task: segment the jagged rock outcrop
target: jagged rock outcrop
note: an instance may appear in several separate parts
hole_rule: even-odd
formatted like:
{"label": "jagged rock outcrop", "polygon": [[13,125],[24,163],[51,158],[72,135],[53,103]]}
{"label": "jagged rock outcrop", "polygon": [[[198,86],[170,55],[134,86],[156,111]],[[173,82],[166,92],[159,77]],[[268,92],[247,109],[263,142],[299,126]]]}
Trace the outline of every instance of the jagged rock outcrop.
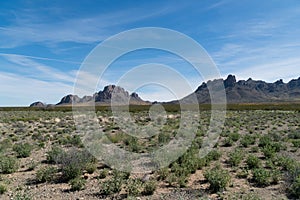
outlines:
{"label": "jagged rock outcrop", "polygon": [[[300,101],[300,78],[292,80],[285,84],[282,79],[281,79],[273,83],[269,83],[259,80],[254,80],[250,78],[247,80],[241,80],[237,81],[235,75],[229,75],[225,80],[221,79],[209,80],[206,84],[204,81],[195,91],[195,92],[181,99],[164,103],[178,103],[193,104],[198,103],[202,104],[211,103],[210,91],[214,91],[215,103],[224,102],[224,97],[221,90],[225,89],[227,103],[254,103],[263,102]],[[129,94],[123,87],[112,85],[108,85],[101,91],[97,92],[91,96],[85,96],[81,98],[76,95],[68,95],[62,98],[60,102],[55,105],[70,105],[74,104],[83,105],[91,105],[91,103],[97,103],[95,105],[110,104],[113,96],[116,97],[113,102],[123,104],[127,104],[129,99],[130,104],[140,105],[151,104],[151,102],[142,100],[137,93]],[[41,102],[35,102],[29,106],[32,107],[48,107]]]}
{"label": "jagged rock outcrop", "polygon": [[[223,89],[224,87],[226,93],[227,103],[247,103],[268,102],[291,101],[300,101],[300,78],[292,80],[288,83],[284,83],[282,79],[279,80],[273,83],[269,83],[259,80],[252,80],[250,77],[247,81],[243,80],[237,81],[234,75],[229,75],[226,80],[221,79],[217,79],[212,81],[208,81],[207,83],[203,83],[198,87],[194,93],[197,97],[199,103],[211,103],[210,97],[209,88],[212,88],[217,96],[221,89],[220,84],[223,84]],[[185,103],[189,103],[191,98],[189,94],[188,96],[183,98],[181,101]]]}
{"label": "jagged rock outcrop", "polygon": [[60,105],[73,104],[73,103],[75,104],[80,102],[82,100],[76,95],[74,95],[70,94],[62,98],[60,102],[55,105]]}
{"label": "jagged rock outcrop", "polygon": [[129,99],[129,104],[136,104],[140,105],[151,104],[151,102],[145,101],[140,98],[137,93],[134,93],[130,94],[123,88],[119,86],[111,85],[107,85],[109,86],[105,86],[103,90],[95,93],[94,95],[90,96],[85,96],[81,98],[76,95],[74,95],[70,94],[62,98],[59,103],[55,104],[58,106],[79,105],[91,105],[92,103],[96,103],[96,105],[101,104],[110,104],[113,96],[114,95],[117,104],[118,103],[123,104],[127,104]]}
{"label": "jagged rock outcrop", "polygon": [[47,105],[39,101],[35,102],[31,104],[30,103],[30,107],[37,107],[42,108],[47,106]]}

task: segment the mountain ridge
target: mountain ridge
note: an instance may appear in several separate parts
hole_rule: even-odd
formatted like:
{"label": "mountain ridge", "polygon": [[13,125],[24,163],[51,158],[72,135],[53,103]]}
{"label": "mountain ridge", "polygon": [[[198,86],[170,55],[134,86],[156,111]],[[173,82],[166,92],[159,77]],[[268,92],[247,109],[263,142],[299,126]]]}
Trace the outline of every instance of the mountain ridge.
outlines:
{"label": "mountain ridge", "polygon": [[[181,99],[162,103],[166,103],[175,104],[180,102],[188,104],[189,103],[193,103],[192,96],[196,95],[199,104],[207,104],[211,103],[209,88],[214,88],[216,95],[221,97],[221,88],[225,89],[227,103],[258,103],[262,102],[269,103],[267,102],[294,101],[300,101],[300,77],[297,79],[293,79],[286,83],[285,84],[281,78],[273,83],[269,83],[261,80],[253,80],[251,77],[247,80],[241,80],[237,81],[235,75],[229,74],[226,79],[216,79],[203,82],[193,93],[186,96]],[[130,94],[122,87],[114,85],[108,85],[101,91],[95,93],[91,96],[84,96],[81,98],[77,95],[70,94],[63,97],[55,106],[65,106],[75,104],[81,105],[88,104],[95,102],[96,105],[110,104],[113,91],[118,98],[126,98],[130,99],[129,103],[136,105],[148,105],[159,102],[153,102],[142,100],[136,92]],[[39,101],[31,103],[30,107],[43,107],[50,106]]]}

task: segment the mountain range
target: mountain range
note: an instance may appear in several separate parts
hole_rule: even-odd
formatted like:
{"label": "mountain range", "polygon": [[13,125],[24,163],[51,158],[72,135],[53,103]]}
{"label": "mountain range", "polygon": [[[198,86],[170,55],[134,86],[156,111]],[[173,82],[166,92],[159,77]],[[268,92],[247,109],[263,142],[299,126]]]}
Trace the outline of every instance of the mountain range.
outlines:
{"label": "mountain range", "polygon": [[[218,92],[221,93],[221,88],[225,88],[227,103],[256,103],[281,102],[300,101],[300,76],[298,79],[294,79],[285,84],[282,79],[281,79],[273,83],[268,83],[261,80],[253,80],[250,78],[247,80],[241,80],[237,81],[235,75],[228,75],[227,79],[217,79],[204,82],[196,89],[194,93],[182,98],[180,101],[184,103],[192,103],[192,95],[196,95],[197,99],[200,104],[208,104],[212,101],[210,99],[209,88],[213,88],[218,97]],[[112,85],[108,85],[101,91],[97,92],[91,96],[85,96],[81,98],[76,95],[70,94],[62,98],[60,102],[55,105],[58,106],[66,106],[74,104],[83,105],[87,105],[93,102],[97,105],[109,105],[111,101],[113,90],[116,95],[124,98],[130,99],[130,104],[139,105],[151,105],[153,102],[143,100],[135,93],[129,94],[123,87]],[[50,106],[40,102],[35,102],[30,105],[30,107],[43,107]],[[165,102],[163,103],[180,103],[176,99],[175,101]],[[221,83],[225,87],[219,87]]]}

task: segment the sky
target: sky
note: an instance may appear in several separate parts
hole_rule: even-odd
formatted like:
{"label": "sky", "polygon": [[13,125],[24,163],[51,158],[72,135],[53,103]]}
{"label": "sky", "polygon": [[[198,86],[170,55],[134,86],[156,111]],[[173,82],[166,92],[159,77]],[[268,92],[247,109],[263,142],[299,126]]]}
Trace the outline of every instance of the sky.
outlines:
{"label": "sky", "polygon": [[[212,59],[216,65],[222,77],[226,78],[228,74],[233,74],[240,80],[249,78],[271,82],[281,79],[285,82],[300,77],[300,0],[270,0],[266,1],[250,0],[237,1],[233,0],[198,0],[176,1],[142,0],[138,1],[124,0],[71,1],[65,0],[44,1],[40,0],[1,0],[0,5],[0,106],[26,106],[35,101],[41,101],[47,103],[57,103],[64,96],[74,92],[74,84],[82,63],[92,50],[108,38],[118,33],[132,29],[146,27],[159,27],[174,30],[186,35],[200,44]],[[170,67],[186,78],[189,82],[191,90],[181,90],[180,94],[175,95],[169,90],[158,85],[144,85],[136,90],[141,97],[146,100],[166,101],[185,96],[198,87],[205,79],[195,71],[190,64],[180,57],[169,52],[145,49],[132,52],[122,56],[111,64],[99,81],[95,90],[102,90],[105,85],[118,83],[121,77],[136,66],[152,63],[159,63]],[[174,88],[181,85],[172,74],[161,73],[158,67],[154,67],[155,73],[141,73],[139,79],[146,79],[150,75],[162,79],[167,79],[174,82]],[[131,80],[126,80],[129,85]]]}

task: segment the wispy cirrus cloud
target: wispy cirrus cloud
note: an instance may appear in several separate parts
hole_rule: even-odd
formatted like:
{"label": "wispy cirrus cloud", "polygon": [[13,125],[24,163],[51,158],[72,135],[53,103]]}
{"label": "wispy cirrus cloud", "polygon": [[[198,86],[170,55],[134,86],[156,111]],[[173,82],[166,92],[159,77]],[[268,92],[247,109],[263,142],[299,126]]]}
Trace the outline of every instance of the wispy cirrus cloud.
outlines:
{"label": "wispy cirrus cloud", "polygon": [[0,37],[6,38],[6,40],[0,40],[0,47],[5,48],[11,48],[32,43],[43,43],[50,46],[54,44],[65,42],[84,43],[92,43],[99,42],[114,34],[127,29],[123,29],[123,26],[150,18],[155,17],[175,11],[181,7],[173,6],[168,7],[162,4],[162,5],[159,9],[155,8],[149,8],[148,12],[146,12],[142,9],[133,8],[106,13],[96,14],[90,14],[82,16],[65,17],[62,11],[58,12],[58,20],[49,20],[42,17],[43,13],[36,11],[36,9],[29,9],[29,8],[20,10],[14,13],[15,17],[8,26],[0,26]]}
{"label": "wispy cirrus cloud", "polygon": [[69,83],[69,84],[74,82],[76,72],[74,71],[67,71],[63,72],[57,69],[38,62],[33,60],[26,56],[14,54],[0,54],[0,56],[4,57],[6,60],[13,64],[10,70],[25,77],[36,78],[34,79],[49,81],[57,81]]}

